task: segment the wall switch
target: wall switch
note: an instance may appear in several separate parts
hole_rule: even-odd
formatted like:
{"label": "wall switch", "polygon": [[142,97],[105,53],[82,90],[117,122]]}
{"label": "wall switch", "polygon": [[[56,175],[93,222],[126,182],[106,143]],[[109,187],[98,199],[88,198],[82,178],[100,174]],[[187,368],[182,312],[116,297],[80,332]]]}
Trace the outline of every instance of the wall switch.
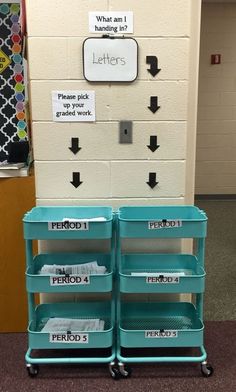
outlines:
{"label": "wall switch", "polygon": [[132,143],[133,125],[132,121],[120,121],[120,130],[119,143],[129,144]]}

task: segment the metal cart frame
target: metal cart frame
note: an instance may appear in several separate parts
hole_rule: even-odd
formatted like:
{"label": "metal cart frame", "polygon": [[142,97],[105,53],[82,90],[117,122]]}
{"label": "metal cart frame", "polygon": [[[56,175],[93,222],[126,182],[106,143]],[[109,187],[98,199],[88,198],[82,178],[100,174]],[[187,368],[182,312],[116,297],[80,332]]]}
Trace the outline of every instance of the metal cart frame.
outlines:
{"label": "metal cart frame", "polygon": [[[127,364],[134,363],[148,363],[152,362],[161,363],[175,362],[179,363],[186,362],[191,362],[200,363],[202,375],[206,377],[212,375],[213,369],[207,362],[207,354],[203,344],[199,345],[200,355],[198,356],[152,356],[148,357],[142,356],[125,356],[121,354],[121,329],[117,323],[117,334],[118,338],[117,351],[118,367],[120,374],[124,377],[128,377],[131,373],[131,369]],[[119,264],[123,253],[121,243],[122,238],[150,238],[150,234],[153,239],[158,238],[194,238],[190,229],[188,234],[186,230],[180,230],[186,235],[179,234],[176,228],[173,235],[171,229],[158,230],[152,231],[144,230],[144,228],[139,229],[133,225],[135,225],[135,220],[127,219],[125,229],[123,231],[121,227],[122,223],[120,219],[122,206],[118,213],[117,226],[117,264]],[[205,241],[206,231],[206,217],[203,211],[198,210],[199,214],[202,214],[204,225],[198,230],[193,230],[197,243],[196,255],[199,267],[204,268]],[[203,300],[204,296],[203,292],[195,292],[196,296],[196,315],[203,324]],[[121,312],[121,293],[120,290],[117,294],[117,320],[120,321],[122,317]],[[163,212],[162,221],[166,223],[165,214],[168,210],[168,207],[162,207],[160,206],[155,208]],[[164,291],[158,291],[158,285],[156,285],[156,294]],[[142,293],[142,291],[135,290],[135,293]],[[179,213],[179,217],[181,220],[181,207]],[[169,294],[168,287],[165,292]],[[143,207],[139,207],[141,213]],[[139,216],[136,217],[138,223]],[[140,221],[145,221],[142,217]],[[131,228],[129,228],[129,223],[131,223]],[[145,223],[146,225],[148,221],[147,218]],[[182,292],[177,290],[175,293]],[[165,344],[160,346],[161,347],[165,347]],[[134,335],[137,331],[133,331]],[[168,343],[167,347],[171,347]],[[155,345],[156,349],[159,345]],[[165,285],[170,288],[170,285]],[[136,207],[130,207],[131,209]],[[194,224],[194,218],[192,223]],[[118,269],[120,270],[120,264]]]}
{"label": "metal cart frame", "polygon": [[[110,355],[106,357],[102,356],[86,357],[81,356],[75,357],[61,357],[57,358],[49,357],[43,357],[37,358],[32,356],[33,347],[29,346],[25,356],[27,372],[30,377],[34,377],[37,376],[39,369],[39,365],[56,364],[78,364],[99,363],[108,364],[110,375],[115,379],[117,375],[117,370],[115,366],[116,348],[115,339],[116,329],[115,331],[116,319],[116,307],[114,291],[115,269],[115,222],[114,215],[112,212],[112,218],[110,234],[100,235],[86,236],[86,232],[72,231],[71,237],[69,231],[64,231],[65,235],[60,233],[55,235],[56,238],[66,239],[75,238],[81,239],[81,233],[83,233],[83,238],[104,239],[110,239],[110,250],[109,254],[111,258],[112,283],[111,298],[111,330],[109,337],[112,341],[112,345],[108,347],[111,351]],[[33,239],[39,240],[42,239],[55,238],[50,232],[46,233],[37,235],[37,228],[31,236],[31,227],[33,223],[28,220],[29,212],[24,217],[24,229],[26,248],[26,260],[27,270],[34,263],[33,250]],[[37,290],[33,291],[27,292],[28,302],[29,325],[35,321],[36,316],[35,295],[38,291]],[[87,348],[81,345],[78,347],[68,345],[68,349]],[[79,293],[84,292],[78,286],[73,292]],[[65,216],[67,216],[66,207],[61,207],[65,212]],[[78,213],[81,207],[74,207]],[[101,291],[97,290],[98,291],[93,290],[92,292],[104,292],[101,287]],[[90,207],[82,207],[83,209],[87,208],[89,211]],[[87,331],[90,335],[94,332]],[[100,222],[96,222],[97,228]],[[60,293],[64,292],[62,287]],[[96,349],[98,347],[87,347]],[[99,234],[99,229],[95,231]],[[74,219],[78,219],[76,215]],[[42,209],[44,207],[38,207]],[[47,292],[51,292],[48,289]],[[110,291],[104,291],[108,293]],[[51,348],[54,349],[53,345]]]}

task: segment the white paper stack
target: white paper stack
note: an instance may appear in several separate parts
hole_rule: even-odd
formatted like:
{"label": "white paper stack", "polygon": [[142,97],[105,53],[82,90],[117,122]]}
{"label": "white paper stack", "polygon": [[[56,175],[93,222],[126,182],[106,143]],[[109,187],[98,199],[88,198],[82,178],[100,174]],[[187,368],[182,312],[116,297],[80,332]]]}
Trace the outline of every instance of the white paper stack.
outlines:
{"label": "white paper stack", "polygon": [[49,333],[56,332],[65,332],[65,333],[69,331],[71,332],[86,331],[100,331],[104,330],[105,325],[105,321],[104,320],[96,319],[80,319],[58,318],[50,318],[42,329],[41,332]]}
{"label": "white paper stack", "polygon": [[106,267],[104,266],[99,266],[96,260],[92,262],[82,264],[64,265],[56,265],[58,264],[49,265],[45,264],[41,269],[38,274],[47,275],[58,275],[62,274],[77,275],[84,275],[101,274],[105,274],[106,272]]}
{"label": "white paper stack", "polygon": [[106,221],[106,218],[104,217],[96,217],[92,218],[63,218],[63,222],[88,222],[86,221],[93,222],[99,222]]}
{"label": "white paper stack", "polygon": [[131,272],[131,275],[134,276],[144,276],[144,277],[148,276],[159,277],[160,275],[167,276],[178,277],[185,276],[185,273],[183,272],[170,273],[166,272],[135,272]]}

